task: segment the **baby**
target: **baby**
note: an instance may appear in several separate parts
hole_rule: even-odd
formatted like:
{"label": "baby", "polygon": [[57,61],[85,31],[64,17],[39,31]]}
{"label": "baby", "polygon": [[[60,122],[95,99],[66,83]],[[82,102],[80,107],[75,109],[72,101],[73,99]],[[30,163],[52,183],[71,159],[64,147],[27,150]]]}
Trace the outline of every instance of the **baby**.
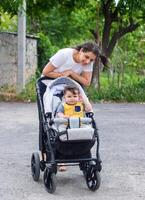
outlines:
{"label": "baby", "polygon": [[[84,117],[84,105],[82,100],[81,97],[79,90],[77,87],[70,86],[66,86],[64,90],[64,102],[58,107],[57,112],[57,116],[60,117],[66,118],[73,117]],[[63,163],[59,166],[58,170],[61,171],[66,171],[66,165],[65,167]]]}
{"label": "baby", "polygon": [[58,107],[57,112],[57,116],[60,117],[66,118],[71,117],[84,117],[84,105],[80,95],[79,89],[77,87],[71,86],[66,86],[64,90],[64,102]]}

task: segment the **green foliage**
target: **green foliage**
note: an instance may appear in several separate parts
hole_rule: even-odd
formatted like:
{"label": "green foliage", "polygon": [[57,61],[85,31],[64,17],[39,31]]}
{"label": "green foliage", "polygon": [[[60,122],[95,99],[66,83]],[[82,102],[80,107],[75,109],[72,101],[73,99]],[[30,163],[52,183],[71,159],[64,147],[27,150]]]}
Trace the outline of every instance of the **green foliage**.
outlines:
{"label": "green foliage", "polygon": [[23,0],[0,0],[0,10],[4,11],[2,12],[7,12],[8,13],[12,16],[16,15],[17,14],[19,5],[21,5]]}
{"label": "green foliage", "polygon": [[102,88],[98,91],[92,86],[88,88],[87,92],[90,98],[91,99],[95,102],[104,101],[124,102],[145,102],[145,77],[144,79],[140,81],[137,83],[123,85],[123,86],[119,88],[115,85],[111,85],[111,84],[106,88]]}
{"label": "green foliage", "polygon": [[[103,81],[103,87],[98,91],[92,86],[89,87],[86,91],[87,94],[89,98],[90,99],[94,102],[110,101],[117,102],[145,102],[145,78],[139,81],[135,80],[132,83],[128,80],[127,84],[125,84],[121,87],[120,88],[116,85],[109,84],[105,84],[105,75]],[[25,89],[18,95],[16,96],[11,95],[13,91],[9,89],[9,96],[2,96],[0,93],[0,100],[13,100],[17,101],[34,102],[36,101],[36,89],[35,85],[37,80],[37,77],[33,77],[26,85]],[[37,76],[40,77],[40,73],[38,72]]]}
{"label": "green foliage", "polygon": [[[27,22],[27,29],[30,34],[37,33],[40,39],[39,38],[38,49],[38,61],[39,69],[41,70],[43,66],[47,63],[49,58],[59,49],[64,47],[75,46],[79,43],[83,43],[84,41],[92,39],[92,35],[89,30],[90,29],[94,26],[95,26],[95,15],[92,16],[92,10],[88,8],[84,7],[86,8],[81,7],[78,9],[79,6],[73,7],[74,3],[73,1],[64,1],[63,0],[61,4],[58,3],[54,5],[49,8],[49,16],[48,14],[48,10],[42,5],[41,9],[39,4],[38,6],[38,1],[37,1],[33,4],[37,5],[39,8],[38,10],[34,7],[38,12],[37,13],[33,12],[29,13],[29,6],[31,6],[32,2],[28,2],[27,8],[29,16],[28,15]],[[72,4],[70,9],[66,6]],[[93,12],[95,12],[95,5],[93,8]],[[80,1],[81,5],[83,1]],[[75,4],[78,4],[78,2],[75,2]],[[86,3],[87,2],[83,3],[85,5]],[[91,3],[89,6],[90,6],[91,9]]]}
{"label": "green foliage", "polygon": [[135,68],[133,69],[139,70],[143,68],[145,68],[145,62],[144,58],[145,54],[144,48],[145,42],[144,37],[145,39],[145,35],[144,28],[145,30],[145,25],[141,25],[138,29],[138,30],[134,32],[127,35],[125,36],[127,37],[123,38],[122,39],[119,43],[120,48],[123,50],[125,57],[124,55],[124,59],[122,59],[124,62],[128,67],[128,69]]}
{"label": "green foliage", "polygon": [[36,77],[33,77],[26,85],[25,89],[17,96],[16,95],[16,100],[19,100],[29,102],[35,102],[36,100],[36,88],[35,90],[36,86],[35,88],[36,80],[37,80]]}
{"label": "green foliage", "polygon": [[17,30],[17,17],[15,16],[11,17],[10,15],[6,13],[0,12],[0,31],[5,31],[16,32]]}
{"label": "green foliage", "polygon": [[145,26],[141,25],[139,29],[135,32],[131,34],[130,32],[126,37],[122,38],[120,42],[119,41],[114,50],[110,60],[110,72],[108,73],[108,77],[111,83],[112,83],[118,79],[118,83],[117,86],[119,87],[123,85],[124,84],[133,83],[135,79],[136,82],[140,80],[144,76],[145,72],[145,62],[144,58],[145,54],[144,47],[144,40],[145,34],[143,30],[144,30]]}
{"label": "green foliage", "polygon": [[[122,28],[127,26],[131,23],[139,24],[141,26],[137,30],[128,34],[120,40],[117,40],[117,44],[110,59],[110,70],[107,75],[101,72],[101,91],[96,91],[93,87],[88,90],[91,97],[94,101],[104,99],[104,100],[123,101],[140,101],[144,100],[144,95],[143,91],[144,87],[144,81],[141,81],[143,77],[143,73],[145,69],[145,53],[144,49],[145,27],[144,21],[145,17],[145,1],[135,0],[120,0],[116,8],[115,0],[106,1],[100,0],[88,0],[84,1],[80,0],[42,0],[33,0],[29,1],[26,1],[27,5],[27,33],[39,35],[38,48],[38,58],[39,72],[36,73],[40,75],[42,69],[48,61],[51,56],[60,48],[71,46],[75,46],[75,45],[94,38],[92,31],[99,31],[100,37],[103,35],[105,18],[104,19],[102,3],[105,2],[112,3],[109,11],[114,18],[112,18],[113,22],[111,25],[111,29],[107,44],[108,45],[111,38],[114,33]],[[22,0],[0,0],[0,14],[1,18],[0,30],[15,31],[16,29],[16,15],[18,11],[18,8]],[[22,93],[19,98],[29,100],[35,100],[35,77],[33,80],[28,83],[25,90]],[[117,11],[117,15],[115,16],[115,11]],[[9,17],[14,15],[14,18]]]}
{"label": "green foliage", "polygon": [[42,33],[39,33],[38,36],[39,36],[38,45],[38,67],[41,72],[42,69],[48,61],[51,56],[58,50],[58,47],[52,45],[52,43],[51,43],[49,38]]}

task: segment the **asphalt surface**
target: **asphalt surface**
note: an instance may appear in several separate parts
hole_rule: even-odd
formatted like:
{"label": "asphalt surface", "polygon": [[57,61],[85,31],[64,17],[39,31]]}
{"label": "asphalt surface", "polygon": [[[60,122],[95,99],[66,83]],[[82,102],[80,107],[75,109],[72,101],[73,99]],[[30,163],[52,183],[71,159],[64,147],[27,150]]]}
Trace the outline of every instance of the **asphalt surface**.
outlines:
{"label": "asphalt surface", "polygon": [[58,199],[63,200],[69,199],[74,200],[97,200],[145,200],[145,104],[94,104],[95,117],[98,125],[100,136],[100,152],[103,165],[103,168],[101,172],[101,186],[96,192],[92,192],[88,189],[83,176],[82,173],[77,166],[68,168],[67,172],[57,172],[57,186],[55,194],[48,194],[45,190],[42,177],[43,177],[43,173],[41,173],[40,182],[34,182],[31,176],[30,160],[32,152],[38,151],[38,120],[37,107],[35,103],[5,103],[1,102],[0,105],[0,200],[43,200],[45,199],[54,200]]}

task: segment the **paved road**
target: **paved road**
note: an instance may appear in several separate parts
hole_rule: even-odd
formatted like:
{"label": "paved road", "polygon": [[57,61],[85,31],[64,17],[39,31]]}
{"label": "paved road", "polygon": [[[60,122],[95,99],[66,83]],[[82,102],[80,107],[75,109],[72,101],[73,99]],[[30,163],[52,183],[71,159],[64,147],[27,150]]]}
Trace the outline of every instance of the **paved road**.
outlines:
{"label": "paved road", "polygon": [[101,145],[100,150],[101,156],[103,163],[103,168],[101,172],[101,178],[102,182],[99,190],[95,192],[89,191],[81,172],[77,167],[70,167],[67,172],[57,174],[57,186],[56,193],[52,195],[47,193],[44,188],[42,177],[38,183],[34,182],[31,177],[30,164],[31,153],[38,150],[38,121],[36,104],[32,103],[0,103],[0,183],[0,200],[43,200],[45,199],[54,200],[58,199],[63,200],[69,199],[74,200],[125,200],[145,200],[145,116],[145,105],[137,104],[94,104],[96,120],[99,128]]}

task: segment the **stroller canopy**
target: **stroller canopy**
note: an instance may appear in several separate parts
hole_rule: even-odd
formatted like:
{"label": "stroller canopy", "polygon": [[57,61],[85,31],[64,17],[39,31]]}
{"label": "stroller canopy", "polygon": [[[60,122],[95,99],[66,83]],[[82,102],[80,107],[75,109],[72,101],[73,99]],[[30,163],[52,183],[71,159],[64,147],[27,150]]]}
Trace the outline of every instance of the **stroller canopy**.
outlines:
{"label": "stroller canopy", "polygon": [[83,100],[86,105],[90,102],[89,101],[83,89],[80,84],[70,78],[66,77],[61,77],[54,80],[48,80],[50,79],[42,80],[42,81],[47,87],[46,86],[46,90],[43,96],[43,101],[45,113],[49,112],[53,113],[55,109],[55,108],[61,101],[62,100],[58,97],[57,96],[63,92],[66,85],[67,86],[73,86],[78,87]]}

